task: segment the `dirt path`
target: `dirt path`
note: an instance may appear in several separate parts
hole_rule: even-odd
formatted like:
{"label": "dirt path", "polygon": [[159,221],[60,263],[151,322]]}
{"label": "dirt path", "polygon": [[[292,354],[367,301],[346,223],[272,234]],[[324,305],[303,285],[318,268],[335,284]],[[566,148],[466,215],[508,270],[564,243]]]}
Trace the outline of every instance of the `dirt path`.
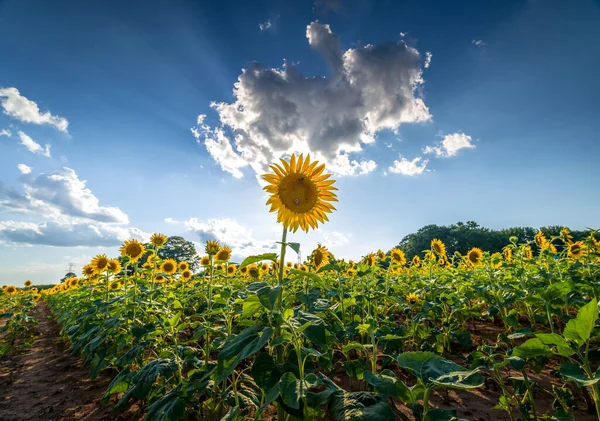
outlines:
{"label": "dirt path", "polygon": [[88,369],[83,366],[81,359],[72,355],[67,346],[60,338],[60,329],[54,320],[46,303],[41,301],[32,313],[38,320],[36,339],[31,348],[6,357],[0,361],[0,421],[49,421],[84,420],[89,421],[112,420],[132,420],[140,418],[131,415],[113,413],[110,405],[100,405],[100,400],[110,381],[109,376],[100,376],[94,381],[90,381]]}

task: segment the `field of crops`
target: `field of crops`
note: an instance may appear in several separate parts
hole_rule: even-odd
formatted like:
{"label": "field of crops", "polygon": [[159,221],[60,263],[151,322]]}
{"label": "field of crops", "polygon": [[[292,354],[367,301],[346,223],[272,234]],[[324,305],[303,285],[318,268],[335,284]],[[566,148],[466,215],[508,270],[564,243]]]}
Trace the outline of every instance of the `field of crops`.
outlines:
{"label": "field of crops", "polygon": [[[597,296],[600,289],[600,243],[593,234],[584,241],[573,241],[567,229],[553,239],[539,233],[531,244],[519,244],[512,238],[501,253],[490,253],[474,248],[465,255],[448,255],[444,243],[433,239],[430,249],[408,261],[402,250],[378,251],[350,262],[335,258],[323,245],[312,252],[304,263],[285,260],[300,244],[286,242],[287,230],[309,230],[326,221],[335,199],[333,183],[315,163],[293,157],[266,176],[269,204],[283,226],[281,252],[248,257],[240,263],[231,261],[231,250],[215,241],[206,242],[201,270],[194,274],[186,261],[162,260],[157,254],[168,238],[156,233],[146,245],[131,239],[123,244],[119,259],[98,255],[83,270],[82,275],[41,293],[71,344],[72,352],[83,357],[93,379],[104,371],[114,378],[102,399],[119,410],[135,402],[143,408],[147,420],[398,420],[449,420],[458,418],[566,420],[595,419],[600,415],[600,361]],[[24,313],[40,298],[39,293],[7,287],[0,296],[0,306],[8,314]],[[23,324],[7,316],[16,327]]]}

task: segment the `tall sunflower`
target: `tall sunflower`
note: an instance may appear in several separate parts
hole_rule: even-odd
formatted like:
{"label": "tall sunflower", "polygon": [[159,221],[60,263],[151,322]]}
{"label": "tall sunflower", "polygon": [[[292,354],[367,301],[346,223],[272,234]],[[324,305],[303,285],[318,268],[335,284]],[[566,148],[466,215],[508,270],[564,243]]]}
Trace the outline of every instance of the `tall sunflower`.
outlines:
{"label": "tall sunflower", "polygon": [[366,256],[365,257],[365,263],[369,266],[374,266],[376,262],[376,257],[374,253],[371,253]]}
{"label": "tall sunflower", "polygon": [[119,273],[121,270],[121,266],[120,262],[116,259],[110,259],[108,263],[108,271],[111,273]]}
{"label": "tall sunflower", "polygon": [[138,241],[134,239],[126,240],[122,246],[121,245],[120,251],[122,256],[128,256],[131,262],[136,262],[142,257],[145,252],[145,247]]}
{"label": "tall sunflower", "polygon": [[192,276],[192,272],[188,269],[181,271],[181,276],[183,280],[189,280]]}
{"label": "tall sunflower", "polygon": [[338,189],[333,186],[336,180],[329,180],[331,174],[323,174],[326,164],[319,164],[317,160],[311,162],[309,154],[305,158],[301,154],[297,159],[294,153],[288,162],[281,159],[281,165],[275,163],[270,166],[275,174],[266,174],[261,177],[269,184],[263,189],[272,195],[265,204],[270,205],[270,212],[277,212],[277,221],[282,223],[284,227],[295,233],[299,228],[307,232],[318,227],[318,223],[325,223],[328,219],[326,214],[337,209],[329,202],[337,202],[337,196],[333,192]]}
{"label": "tall sunflower", "polygon": [[31,280],[27,280],[24,282],[24,286],[27,288],[28,288],[32,285],[32,281]]}
{"label": "tall sunflower", "polygon": [[419,256],[417,255],[416,255],[412,258],[411,263],[411,267],[419,267],[421,263],[421,260]]}
{"label": "tall sunflower", "polygon": [[163,262],[160,268],[161,272],[171,275],[175,273],[177,270],[177,262],[173,259],[167,259],[167,260]]}
{"label": "tall sunflower", "polygon": [[330,254],[326,247],[325,247],[318,243],[318,247],[312,252],[312,261],[315,269],[319,269],[320,267],[329,264],[329,258]]}
{"label": "tall sunflower", "polygon": [[475,265],[479,265],[481,259],[483,255],[483,251],[479,248],[475,247],[468,251],[467,256],[468,259],[471,264]]}
{"label": "tall sunflower", "polygon": [[399,248],[395,248],[390,251],[391,261],[396,265],[404,266],[406,263],[406,256],[404,252],[400,249]]}
{"label": "tall sunflower", "polygon": [[179,271],[183,272],[187,270],[189,270],[189,263],[184,261],[183,261],[179,263],[178,262],[178,267]]}
{"label": "tall sunflower", "polygon": [[232,250],[228,247],[227,246],[223,246],[217,253],[215,257],[216,261],[228,261],[231,257]]}
{"label": "tall sunflower", "polygon": [[95,256],[92,260],[90,264],[94,270],[94,273],[99,274],[107,270],[108,265],[109,261],[108,257],[104,254],[100,254]]}
{"label": "tall sunflower", "polygon": [[236,265],[229,265],[227,268],[227,273],[229,276],[233,276],[236,272],[237,268]]}
{"label": "tall sunflower", "polygon": [[585,254],[585,247],[582,241],[577,241],[569,244],[567,253],[569,257],[573,258],[578,259],[584,256]]}
{"label": "tall sunflower", "polygon": [[87,277],[90,277],[94,275],[94,269],[91,264],[87,264],[89,265],[85,265],[82,269],[82,274]]}
{"label": "tall sunflower", "polygon": [[444,243],[440,240],[436,238],[431,241],[431,250],[437,255],[442,257],[446,256],[446,247]]}
{"label": "tall sunflower", "polygon": [[163,246],[164,246],[168,239],[167,235],[156,233],[150,237],[150,243],[154,246],[159,248]]}
{"label": "tall sunflower", "polygon": [[214,240],[207,240],[205,244],[205,250],[208,255],[213,256],[218,253],[221,247],[218,241]]}

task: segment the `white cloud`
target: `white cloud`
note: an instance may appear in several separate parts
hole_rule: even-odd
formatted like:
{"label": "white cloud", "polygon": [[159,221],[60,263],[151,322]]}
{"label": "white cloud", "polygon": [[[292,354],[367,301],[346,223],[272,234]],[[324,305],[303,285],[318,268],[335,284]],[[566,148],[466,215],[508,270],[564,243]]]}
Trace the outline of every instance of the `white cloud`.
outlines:
{"label": "white cloud", "polygon": [[10,130],[6,129],[2,129],[1,131],[0,129],[0,136],[4,136],[11,137],[12,134]]}
{"label": "white cloud", "polygon": [[31,173],[33,169],[25,164],[18,164],[17,167],[22,174],[26,175]]}
{"label": "white cloud", "polygon": [[406,158],[400,155],[400,160],[395,160],[392,166],[388,167],[389,172],[397,174],[412,176],[420,175],[424,172],[429,161],[426,159],[422,161],[422,157],[417,157],[410,161]]}
{"label": "white cloud", "polygon": [[178,224],[178,221],[177,221],[170,217],[168,217],[163,220],[166,222],[172,224]]}
{"label": "white cloud", "polygon": [[150,235],[136,228],[121,227],[108,224],[96,223],[64,223],[53,221],[48,221],[41,223],[36,223],[17,221],[0,221],[0,242],[11,245],[40,245],[62,247],[86,246],[91,247],[106,247],[119,245],[126,239],[135,238],[142,241],[148,241]]}
{"label": "white cloud", "polygon": [[261,31],[264,31],[272,28],[273,24],[272,20],[270,19],[266,20],[266,21],[259,24],[259,27]]}
{"label": "white cloud", "polygon": [[53,115],[48,111],[42,113],[39,109],[38,105],[34,102],[21,95],[18,89],[13,87],[7,88],[0,88],[0,94],[1,104],[6,115],[17,119],[22,122],[37,124],[46,124],[51,125],[63,132],[67,132],[68,124],[68,119]]}
{"label": "white cloud", "polygon": [[441,142],[435,146],[426,146],[423,151],[426,154],[435,153],[439,157],[450,157],[454,156],[462,149],[466,149],[475,148],[475,146],[472,142],[472,137],[463,133],[446,134]]}
{"label": "white cloud", "polygon": [[231,248],[234,256],[240,259],[252,255],[271,251],[278,248],[275,241],[266,241],[256,240],[253,236],[252,230],[241,225],[237,221],[228,218],[220,219],[209,219],[205,222],[201,222],[196,218],[191,218],[184,222],[184,224],[187,230],[195,234],[200,242],[215,239]]}
{"label": "white cloud", "polygon": [[348,244],[350,240],[346,235],[340,232],[335,231],[331,232],[325,231],[321,229],[320,231],[323,236],[324,240],[323,244],[327,247],[337,247],[343,245]]}
{"label": "white cloud", "polygon": [[50,145],[47,144],[43,147],[29,136],[20,130],[18,133],[20,140],[20,144],[26,147],[30,152],[47,157],[51,157],[50,150]]}
{"label": "white cloud", "polygon": [[278,158],[294,153],[311,153],[312,157],[327,163],[331,171],[341,175],[361,175],[371,171],[377,166],[374,161],[353,159],[352,155],[360,152],[364,144],[374,143],[378,131],[386,129],[396,130],[401,124],[430,121],[431,115],[422,98],[418,96],[419,88],[423,83],[420,52],[402,42],[372,45],[342,50],[340,41],[328,25],[314,22],[307,26],[306,36],[311,47],[319,53],[330,66],[332,77],[305,77],[295,64],[285,63],[282,68],[268,68],[259,63],[254,63],[242,72],[234,86],[235,102],[210,104],[218,113],[220,125],[214,129],[204,123],[204,116],[200,116],[198,124],[192,130],[198,141],[206,146],[209,153],[219,164],[223,170],[238,178],[243,176],[241,169],[249,165],[258,175],[268,170],[268,165]]}
{"label": "white cloud", "polygon": [[482,47],[486,45],[486,43],[482,40],[472,40],[472,44],[473,44],[478,47]]}
{"label": "white cloud", "polygon": [[19,212],[28,212],[63,222],[78,220],[89,220],[108,223],[128,224],[128,216],[117,207],[107,207],[99,205],[99,200],[86,185],[86,181],[80,179],[73,169],[65,167],[46,174],[41,174],[36,177],[25,175],[22,179],[24,186],[24,195],[9,189],[0,184],[0,209]]}
{"label": "white cloud", "polygon": [[429,68],[431,64],[432,57],[432,53],[430,52],[426,52],[424,66],[424,68]]}

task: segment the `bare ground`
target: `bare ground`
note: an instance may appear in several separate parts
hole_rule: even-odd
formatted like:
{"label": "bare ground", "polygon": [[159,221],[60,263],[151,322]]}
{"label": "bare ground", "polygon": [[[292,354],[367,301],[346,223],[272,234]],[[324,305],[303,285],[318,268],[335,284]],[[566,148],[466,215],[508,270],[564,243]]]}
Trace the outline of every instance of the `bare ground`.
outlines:
{"label": "bare ground", "polygon": [[36,339],[31,348],[4,357],[0,362],[0,421],[56,421],[79,420],[93,421],[110,420],[139,420],[141,415],[133,413],[113,413],[111,405],[101,405],[100,400],[111,380],[108,376],[102,375],[92,382],[89,377],[88,369],[83,366],[82,360],[69,352],[68,346],[60,338],[60,328],[52,317],[46,302],[41,301],[33,311],[33,315],[39,322],[37,326]]}

